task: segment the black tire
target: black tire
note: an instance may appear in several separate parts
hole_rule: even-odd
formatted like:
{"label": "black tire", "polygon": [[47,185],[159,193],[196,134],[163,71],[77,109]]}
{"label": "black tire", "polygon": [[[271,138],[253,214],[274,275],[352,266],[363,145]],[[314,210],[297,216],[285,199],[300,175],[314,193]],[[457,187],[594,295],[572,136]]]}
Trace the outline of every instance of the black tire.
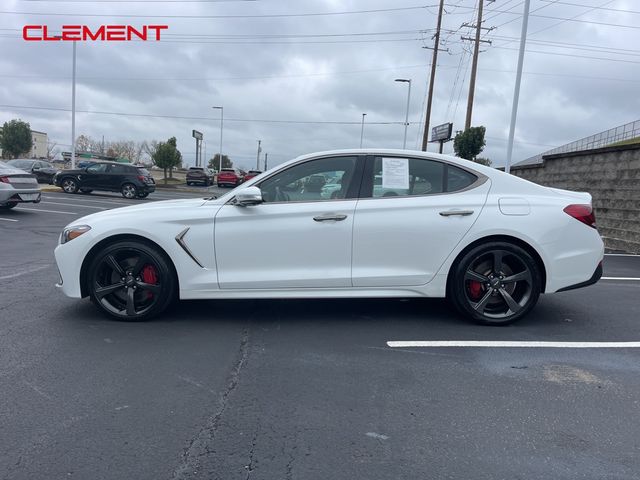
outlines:
{"label": "black tire", "polygon": [[177,283],[173,268],[165,254],[149,244],[140,241],[122,241],[110,245],[100,251],[91,261],[86,277],[86,287],[92,302],[103,312],[113,318],[123,321],[140,321],[147,320],[163,312],[176,297]]}
{"label": "black tire", "polygon": [[8,210],[13,208],[17,206],[18,203],[16,202],[7,202],[9,203],[1,204],[0,205],[0,209]]}
{"label": "black tire", "polygon": [[191,186],[193,184],[190,182],[186,182],[187,184],[187,186]]}
{"label": "black tire", "polygon": [[62,179],[60,183],[60,185],[64,193],[73,194],[74,194],[78,191],[79,187],[78,188],[78,183],[74,178],[70,177],[65,177],[67,178]]}
{"label": "black tire", "polygon": [[81,188],[80,191],[82,194],[88,194],[92,193],[93,190],[91,189]]}
{"label": "black tire", "polygon": [[541,291],[542,276],[536,260],[523,248],[507,242],[490,242],[473,248],[457,261],[452,268],[448,288],[448,298],[458,311],[470,319],[485,325],[507,325],[516,321],[530,312],[537,302]]}
{"label": "black tire", "polygon": [[129,199],[133,199],[137,197],[138,197],[138,190],[136,186],[131,183],[127,183],[121,186],[121,193],[124,198]]}
{"label": "black tire", "polygon": [[139,193],[138,196],[140,198],[144,198],[148,197],[149,193],[150,192],[146,192],[142,193]]}

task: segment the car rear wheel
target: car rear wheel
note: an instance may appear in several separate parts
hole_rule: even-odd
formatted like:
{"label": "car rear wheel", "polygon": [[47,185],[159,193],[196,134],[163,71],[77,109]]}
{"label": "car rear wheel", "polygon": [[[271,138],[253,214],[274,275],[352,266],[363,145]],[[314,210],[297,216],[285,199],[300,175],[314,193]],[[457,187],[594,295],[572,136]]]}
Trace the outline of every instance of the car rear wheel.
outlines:
{"label": "car rear wheel", "polygon": [[5,210],[11,209],[17,206],[17,202],[7,202],[9,203],[0,204],[0,209],[7,209]]}
{"label": "car rear wheel", "polygon": [[525,316],[536,304],[541,291],[541,274],[537,263],[527,251],[516,245],[504,242],[493,242],[478,246],[464,255],[453,268],[448,295],[450,300],[461,313],[479,323],[490,325],[507,325]]}
{"label": "car rear wheel", "polygon": [[78,185],[76,181],[72,178],[65,178],[61,183],[62,190],[66,193],[71,194],[75,194],[78,190]]}
{"label": "car rear wheel", "polygon": [[136,186],[130,183],[128,183],[123,185],[121,189],[121,193],[124,198],[131,199],[135,198],[138,196],[138,192]]}
{"label": "car rear wheel", "polygon": [[143,242],[123,241],[111,245],[100,251],[90,264],[87,277],[87,289],[93,303],[110,316],[122,321],[137,321],[146,320],[164,311],[175,298],[176,280],[169,262],[163,253]]}

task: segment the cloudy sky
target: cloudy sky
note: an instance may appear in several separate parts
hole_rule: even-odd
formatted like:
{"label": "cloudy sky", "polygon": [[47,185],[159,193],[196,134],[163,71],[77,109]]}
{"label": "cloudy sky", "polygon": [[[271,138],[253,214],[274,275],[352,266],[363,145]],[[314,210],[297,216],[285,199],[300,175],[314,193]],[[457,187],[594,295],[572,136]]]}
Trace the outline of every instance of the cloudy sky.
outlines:
{"label": "cloudy sky", "polygon": [[[257,139],[261,139],[272,166],[302,153],[359,146],[361,113],[366,113],[364,147],[402,147],[407,84],[393,82],[395,78],[412,78],[408,148],[419,148],[431,52],[433,30],[436,24],[437,0],[99,0],[3,0],[0,9],[0,122],[21,117],[67,151],[71,142],[71,80],[72,46],[70,42],[23,42],[20,29],[27,24],[45,24],[54,32],[63,25],[168,24],[160,42],[84,42],[77,46],[77,111],[76,133],[109,140],[164,140],[174,135],[187,163],[193,163],[195,152],[192,128],[204,133],[208,157],[219,150],[219,111],[210,107],[224,105],[224,153],[245,169],[255,166]],[[640,118],[640,3],[636,0],[532,0],[514,156],[514,162],[588,135]],[[485,27],[497,27],[484,33],[480,59],[472,125],[487,126],[486,155],[497,165],[504,165],[524,1],[498,0],[485,6]],[[460,39],[473,33],[461,25],[475,23],[477,0],[447,0],[440,53],[431,125],[452,121],[456,130],[464,125],[470,68],[470,43]],[[453,151],[450,142],[444,152]]]}

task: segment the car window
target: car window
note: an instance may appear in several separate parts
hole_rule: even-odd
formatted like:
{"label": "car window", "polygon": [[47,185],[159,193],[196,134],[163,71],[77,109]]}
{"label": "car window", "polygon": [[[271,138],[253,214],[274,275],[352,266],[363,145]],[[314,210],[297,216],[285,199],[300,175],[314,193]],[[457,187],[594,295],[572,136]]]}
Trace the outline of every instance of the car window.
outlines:
{"label": "car window", "polygon": [[478,177],[469,172],[457,167],[451,166],[453,165],[448,165],[447,170],[447,192],[454,192],[465,188],[472,184],[476,181]]}
{"label": "car window", "polygon": [[88,167],[87,166],[87,171],[91,173],[102,173],[106,172],[108,165],[109,164],[93,164]]}
{"label": "car window", "polygon": [[33,161],[25,160],[12,160],[8,162],[8,164],[15,168],[17,168],[27,170],[29,170],[33,167],[31,166],[35,163]]}
{"label": "car window", "polygon": [[[263,181],[258,186],[262,189],[264,202],[290,202],[313,201],[337,199],[344,199],[355,169],[357,157],[352,156],[348,157],[329,157],[309,161],[293,166]],[[336,175],[344,180],[338,188],[329,189],[325,188],[329,183],[329,179]]]}
{"label": "car window", "polygon": [[145,168],[143,167],[138,167],[137,170],[138,174],[141,175],[147,176],[151,176],[150,172]]}
{"label": "car window", "polygon": [[377,157],[374,163],[373,198],[404,196],[423,195],[443,192],[443,188],[445,165],[441,162],[426,159],[412,158],[395,158]]}

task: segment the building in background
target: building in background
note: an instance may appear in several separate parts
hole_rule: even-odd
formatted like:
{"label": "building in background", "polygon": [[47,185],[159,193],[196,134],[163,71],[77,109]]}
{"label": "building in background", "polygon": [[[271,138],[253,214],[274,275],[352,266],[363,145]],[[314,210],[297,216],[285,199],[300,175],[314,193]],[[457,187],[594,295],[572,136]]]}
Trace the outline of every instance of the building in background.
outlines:
{"label": "building in background", "polygon": [[32,136],[32,148],[28,155],[29,158],[47,159],[48,136],[47,133],[31,130]]}

